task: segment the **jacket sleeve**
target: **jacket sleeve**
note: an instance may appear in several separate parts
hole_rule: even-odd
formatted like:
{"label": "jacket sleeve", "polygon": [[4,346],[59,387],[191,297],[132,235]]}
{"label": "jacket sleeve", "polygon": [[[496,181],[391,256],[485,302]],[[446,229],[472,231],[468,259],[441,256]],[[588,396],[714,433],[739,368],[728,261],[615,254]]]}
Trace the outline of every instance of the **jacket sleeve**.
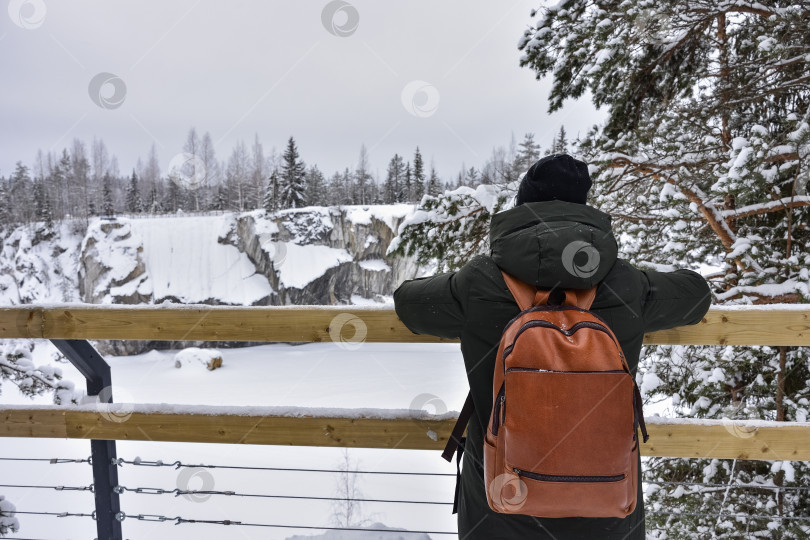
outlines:
{"label": "jacket sleeve", "polygon": [[645,332],[649,332],[699,323],[711,305],[711,291],[705,279],[699,274],[693,271],[683,269],[672,272],[643,271],[646,281],[646,292],[642,315],[644,320]]}
{"label": "jacket sleeve", "polygon": [[446,273],[435,276],[405,281],[394,293],[395,310],[401,321],[413,332],[419,334],[426,334],[446,338],[459,338],[463,330],[464,320],[462,305],[458,299],[455,280],[455,273]]}

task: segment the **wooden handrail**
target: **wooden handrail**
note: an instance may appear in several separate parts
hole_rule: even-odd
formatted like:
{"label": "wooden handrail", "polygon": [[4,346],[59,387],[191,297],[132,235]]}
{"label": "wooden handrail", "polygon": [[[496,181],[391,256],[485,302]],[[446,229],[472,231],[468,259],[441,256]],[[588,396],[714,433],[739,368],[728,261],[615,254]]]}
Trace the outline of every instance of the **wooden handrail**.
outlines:
{"label": "wooden handrail", "polygon": [[[72,304],[51,307],[21,306],[0,308],[0,338],[155,340],[302,342],[342,341],[347,342],[444,342],[453,341],[411,333],[398,318],[392,308],[366,309],[353,306],[251,307],[210,306],[109,306]],[[783,305],[779,306],[747,306],[743,309],[712,307],[699,324],[646,334],[644,340],[645,344],[810,346],[810,305]]]}
{"label": "wooden handrail", "polygon": [[[455,420],[446,416],[440,420],[415,417],[380,418],[372,416],[330,416],[261,414],[245,409],[247,415],[235,414],[234,407],[205,407],[205,412],[140,412],[125,404],[116,404],[100,410],[75,409],[50,407],[0,409],[0,436],[177,442],[381,448],[437,450],[443,448]],[[782,425],[752,421],[680,420],[674,424],[671,420],[652,417],[646,420],[651,440],[641,446],[643,455],[672,457],[810,461],[810,423],[786,423]]]}

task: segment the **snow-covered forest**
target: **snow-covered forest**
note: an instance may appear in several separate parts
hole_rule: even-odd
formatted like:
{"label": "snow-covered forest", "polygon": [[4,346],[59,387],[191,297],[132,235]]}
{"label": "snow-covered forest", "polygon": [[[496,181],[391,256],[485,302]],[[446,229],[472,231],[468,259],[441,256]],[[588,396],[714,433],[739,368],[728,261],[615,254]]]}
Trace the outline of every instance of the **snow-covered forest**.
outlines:
{"label": "snow-covered forest", "polygon": [[[257,133],[250,145],[240,140],[225,160],[219,161],[209,132],[201,134],[191,127],[182,146],[183,151],[172,158],[167,170],[162,170],[154,143],[145,157],[139,159],[131,173],[120,172],[117,158],[101,138],[94,138],[90,144],[78,139],[60,151],[38,152],[30,163],[21,160],[7,177],[0,176],[0,221],[5,225],[38,222],[50,223],[64,219],[127,214],[159,214],[185,212],[266,210],[271,211],[308,206],[388,204],[420,201],[424,194],[436,196],[448,188],[515,181],[542,153],[534,133],[526,133],[518,143],[513,135],[507,144],[494,146],[490,157],[481,163],[467,167],[462,163],[457,174],[441,179],[433,164],[427,164],[418,146],[409,154],[393,154],[384,173],[372,170],[365,145],[361,145],[358,156],[352,165],[328,175],[321,171],[316,162],[304,160],[294,138],[290,137],[279,153],[274,146],[266,151]],[[568,146],[565,127],[557,135],[545,143],[546,153],[564,151]]]}

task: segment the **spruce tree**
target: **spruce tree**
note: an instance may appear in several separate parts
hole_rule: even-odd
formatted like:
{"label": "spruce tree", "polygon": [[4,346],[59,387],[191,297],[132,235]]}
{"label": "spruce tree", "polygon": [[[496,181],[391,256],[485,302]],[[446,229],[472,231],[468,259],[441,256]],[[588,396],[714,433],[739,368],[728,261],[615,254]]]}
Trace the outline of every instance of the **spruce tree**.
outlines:
{"label": "spruce tree", "polygon": [[405,167],[402,158],[396,153],[389,163],[386,179],[383,190],[383,203],[390,204],[400,202],[406,199],[407,193],[405,186]]}
{"label": "spruce tree", "polygon": [[319,206],[327,204],[327,197],[325,180],[322,172],[318,169],[317,165],[313,165],[308,169],[306,176],[306,200],[308,205]]}
{"label": "spruce tree", "polygon": [[430,175],[426,187],[426,194],[432,197],[436,197],[440,195],[443,191],[441,180],[439,178],[434,167],[431,167]]}
{"label": "spruce tree", "polygon": [[415,193],[413,181],[413,174],[410,162],[407,162],[405,167],[404,180],[404,185],[403,190],[405,195],[403,200],[407,202],[413,202],[415,197]]}
{"label": "spruce tree", "polygon": [[526,133],[520,144],[516,160],[516,167],[518,171],[518,174],[522,174],[535,162],[540,158],[540,145],[535,142],[534,137],[534,133]]}
{"label": "spruce tree", "polygon": [[126,206],[127,212],[134,213],[140,212],[142,204],[138,184],[138,179],[135,170],[133,170],[128,187],[126,197]]}
{"label": "spruce tree", "polygon": [[550,154],[559,154],[568,152],[568,145],[567,134],[565,128],[561,125],[560,129],[558,133],[555,137],[550,150]]}
{"label": "spruce tree", "polygon": [[305,190],[306,192],[305,178],[306,170],[304,162],[300,160],[297,148],[293,137],[290,137],[285,151],[282,157],[283,162],[279,181],[280,185],[280,206],[283,208],[296,208],[306,206]]}
{"label": "spruce tree", "polygon": [[268,214],[277,211],[279,207],[279,175],[277,169],[273,169],[267,184],[263,200],[263,208]]}
{"label": "spruce tree", "polygon": [[109,172],[107,172],[103,175],[102,182],[102,214],[106,216],[113,216],[115,213],[112,190],[112,179]]}
{"label": "spruce tree", "polygon": [[[590,92],[595,105],[606,109],[608,119],[585,137],[578,149],[591,164],[594,181],[594,204],[613,215],[617,237],[623,238],[622,256],[637,265],[691,267],[707,264],[716,267],[709,277],[717,303],[754,304],[810,301],[810,239],[807,185],[810,178],[810,34],[807,30],[810,8],[806,3],[777,0],[770,2],[647,1],[598,4],[588,0],[570,0],[539,12],[538,22],[527,29],[518,47],[524,52],[520,63],[534,70],[537,77],[552,76],[550,111],[559,110],[565,100]],[[651,458],[644,472],[648,489],[648,531],[657,538],[807,538],[807,523],[790,517],[810,515],[810,500],[801,489],[809,487],[810,467],[806,462],[779,461],[773,464],[741,460]],[[651,400],[670,399],[675,415],[702,418],[750,418],[791,421],[806,420],[810,406],[810,353],[801,347],[648,347],[637,377]],[[729,485],[728,490],[666,484],[675,481]],[[761,489],[734,488],[740,484],[769,486]]]}
{"label": "spruce tree", "polygon": [[426,181],[423,160],[418,147],[416,147],[413,164],[414,200],[419,201],[425,193],[425,185]]}
{"label": "spruce tree", "polygon": [[371,203],[369,190],[372,179],[369,166],[367,152],[365,145],[361,145],[357,166],[354,173],[354,203],[363,205]]}

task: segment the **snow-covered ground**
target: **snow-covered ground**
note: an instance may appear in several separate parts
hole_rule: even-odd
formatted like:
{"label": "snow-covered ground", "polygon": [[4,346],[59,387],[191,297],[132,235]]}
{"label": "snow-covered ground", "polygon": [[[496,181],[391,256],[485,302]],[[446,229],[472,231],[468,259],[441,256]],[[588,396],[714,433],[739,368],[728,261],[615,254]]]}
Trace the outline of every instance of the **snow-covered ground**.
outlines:
{"label": "snow-covered ground", "polygon": [[[365,344],[353,351],[332,343],[297,345],[277,344],[238,349],[222,349],[223,367],[210,372],[201,362],[184,363],[180,370],[175,367],[175,351],[151,352],[133,357],[106,357],[112,367],[113,393],[116,402],[230,405],[330,407],[408,409],[429,401],[428,412],[459,409],[467,390],[462,358],[457,344]],[[128,493],[121,494],[122,509],[127,515],[148,514],[215,520],[229,519],[250,523],[313,526],[332,526],[335,507],[330,501],[258,498],[214,495],[201,502],[175,496]],[[275,494],[330,497],[335,495],[340,474],[213,469],[199,470],[125,465],[119,469],[120,484],[127,487],[210,489],[256,494]],[[136,442],[118,441],[118,457],[154,461],[275,467],[339,469],[344,460],[343,449],[324,448]],[[285,539],[296,535],[331,540],[426,540],[424,535],[391,533],[326,534],[316,530],[144,522],[129,517],[123,523],[125,538],[208,538]],[[356,480],[363,498],[452,502],[454,477],[359,475]],[[450,505],[364,503],[361,515],[370,527],[375,523],[415,531],[456,531]],[[58,464],[0,461],[0,484],[87,486],[93,481],[88,464]],[[441,459],[438,451],[351,449],[347,452],[356,469],[453,473],[455,468]],[[92,512],[94,500],[89,492],[0,488],[1,493],[21,511]],[[85,458],[90,454],[89,441],[52,439],[0,439],[0,457]],[[21,530],[13,537],[36,538],[95,538],[95,524],[90,518],[19,515]],[[4,383],[0,400],[3,404],[48,404],[46,397],[32,401],[20,395],[11,383]],[[51,344],[38,340],[34,355],[36,365],[50,360]],[[83,387],[83,378],[68,364],[63,366],[64,377]],[[432,539],[453,538],[446,535],[430,535]]]}

